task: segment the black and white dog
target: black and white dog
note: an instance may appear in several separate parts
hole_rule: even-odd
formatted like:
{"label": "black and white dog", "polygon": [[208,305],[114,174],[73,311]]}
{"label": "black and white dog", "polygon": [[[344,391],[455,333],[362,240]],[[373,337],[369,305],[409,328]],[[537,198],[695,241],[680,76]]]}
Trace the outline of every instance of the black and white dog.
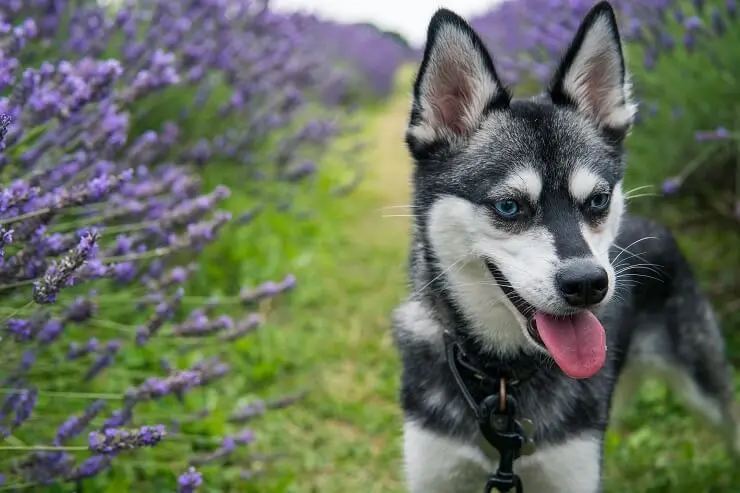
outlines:
{"label": "black and white dog", "polygon": [[[466,20],[443,8],[432,17],[423,60],[416,79],[406,141],[414,160],[413,227],[410,276],[413,292],[394,312],[395,337],[403,363],[401,399],[405,417],[404,433],[405,467],[411,493],[480,493],[498,462],[498,454],[482,437],[473,406],[466,400],[463,387],[476,404],[503,389],[517,403],[517,417],[533,421],[534,454],[518,456],[513,466],[527,493],[594,493],[602,490],[603,440],[618,381],[617,398],[634,394],[637,373],[659,372],[688,403],[722,429],[731,451],[740,452],[732,375],[717,318],[668,230],[649,221],[625,214],[623,145],[635,114],[614,11],[608,2],[599,3],[587,14],[545,93],[533,99],[513,100],[498,78],[491,56]],[[451,344],[469,365],[457,364],[462,382],[456,380],[447,356]]]}

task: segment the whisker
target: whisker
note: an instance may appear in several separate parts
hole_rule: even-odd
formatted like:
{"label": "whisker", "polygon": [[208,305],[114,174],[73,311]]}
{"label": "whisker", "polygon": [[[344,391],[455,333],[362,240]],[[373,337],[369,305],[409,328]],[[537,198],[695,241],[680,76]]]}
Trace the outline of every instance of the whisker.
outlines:
{"label": "whisker", "polygon": [[663,272],[649,267],[640,267],[632,268],[628,267],[623,269],[618,272],[615,272],[615,275],[618,276],[624,275],[629,272],[634,273],[633,271],[646,271],[654,274],[660,278],[664,279]]}
{"label": "whisker", "polygon": [[645,197],[655,197],[660,196],[660,194],[654,193],[646,193],[642,194],[638,194],[630,196],[625,196],[625,199],[628,201],[638,198]]}
{"label": "whisker", "polygon": [[378,211],[386,210],[391,209],[408,208],[412,208],[410,209],[416,208],[416,206],[409,204],[404,204],[402,205],[398,205],[386,206],[376,209]]}
{"label": "whisker", "polygon": [[651,279],[658,281],[662,283],[665,282],[663,279],[645,274],[630,273],[632,274],[623,274],[622,277],[632,278],[635,277],[639,277]]}
{"label": "whisker", "polygon": [[646,189],[653,188],[656,186],[649,184],[648,185],[644,185],[633,188],[625,192],[626,197],[627,196],[634,193],[635,192]]}
{"label": "whisker", "polygon": [[450,271],[464,260],[465,260],[466,256],[462,256],[441,272],[436,276],[429,281],[423,286],[414,292],[412,296],[416,296],[417,295],[437,280]]}
{"label": "whisker", "polygon": [[[616,262],[616,261],[622,254],[623,253],[631,253],[628,249],[633,246],[645,240],[650,239],[657,239],[657,237],[648,236],[637,240],[633,242],[629,245],[626,247],[622,247],[618,245],[613,245],[622,250],[619,254],[618,252],[617,256],[612,260],[612,263]],[[642,260],[648,262],[644,258],[640,260]]]}

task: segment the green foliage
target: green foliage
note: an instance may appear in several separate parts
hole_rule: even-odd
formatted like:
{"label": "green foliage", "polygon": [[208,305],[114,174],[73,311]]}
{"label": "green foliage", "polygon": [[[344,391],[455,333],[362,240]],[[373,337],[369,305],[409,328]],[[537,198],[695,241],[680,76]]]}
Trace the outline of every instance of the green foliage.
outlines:
{"label": "green foliage", "polygon": [[[675,39],[675,50],[661,50],[654,65],[643,66],[646,52],[643,44],[631,43],[625,46],[636,93],[641,105],[640,120],[627,141],[627,188],[636,190],[629,206],[632,211],[660,221],[672,228],[722,315],[726,333],[730,341],[729,351],[734,362],[740,364],[740,316],[737,309],[740,292],[737,273],[740,269],[740,256],[733,253],[740,251],[740,219],[734,209],[740,206],[740,149],[737,133],[740,116],[740,86],[737,82],[737,63],[740,56],[740,24],[728,15],[718,15],[725,27],[721,35],[713,34],[718,16],[712,17],[713,9],[724,13],[724,0],[705,1],[702,10],[695,9],[691,2],[680,2],[676,9],[683,7],[684,17],[697,16],[702,20],[704,30],[696,35],[697,43],[691,50],[682,44],[686,30],[669,11],[665,16],[664,33]],[[718,128],[730,129],[731,139],[715,141],[697,141],[696,132],[711,132]],[[661,182],[674,177],[684,179],[680,192],[674,195],[661,194]]]}

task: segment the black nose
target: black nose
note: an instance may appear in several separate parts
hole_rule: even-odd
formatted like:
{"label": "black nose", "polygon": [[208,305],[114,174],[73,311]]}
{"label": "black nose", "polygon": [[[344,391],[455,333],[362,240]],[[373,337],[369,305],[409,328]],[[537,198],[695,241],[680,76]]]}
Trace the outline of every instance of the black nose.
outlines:
{"label": "black nose", "polygon": [[606,270],[596,264],[589,262],[579,262],[561,270],[556,276],[556,283],[562,295],[568,304],[572,306],[584,308],[598,303],[604,299],[608,290],[608,276]]}

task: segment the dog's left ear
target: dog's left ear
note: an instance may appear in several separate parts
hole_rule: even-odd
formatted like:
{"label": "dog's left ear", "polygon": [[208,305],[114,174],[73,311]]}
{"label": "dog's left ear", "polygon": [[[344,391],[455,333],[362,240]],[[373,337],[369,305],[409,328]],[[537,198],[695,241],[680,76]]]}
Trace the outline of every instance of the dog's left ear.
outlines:
{"label": "dog's left ear", "polygon": [[630,99],[630,85],[626,71],[621,42],[615,14],[609,2],[603,1],[594,6],[585,17],[551,82],[549,92],[554,104],[574,106],[577,110],[591,118],[600,127],[620,135],[625,135],[633,122],[636,106]]}

